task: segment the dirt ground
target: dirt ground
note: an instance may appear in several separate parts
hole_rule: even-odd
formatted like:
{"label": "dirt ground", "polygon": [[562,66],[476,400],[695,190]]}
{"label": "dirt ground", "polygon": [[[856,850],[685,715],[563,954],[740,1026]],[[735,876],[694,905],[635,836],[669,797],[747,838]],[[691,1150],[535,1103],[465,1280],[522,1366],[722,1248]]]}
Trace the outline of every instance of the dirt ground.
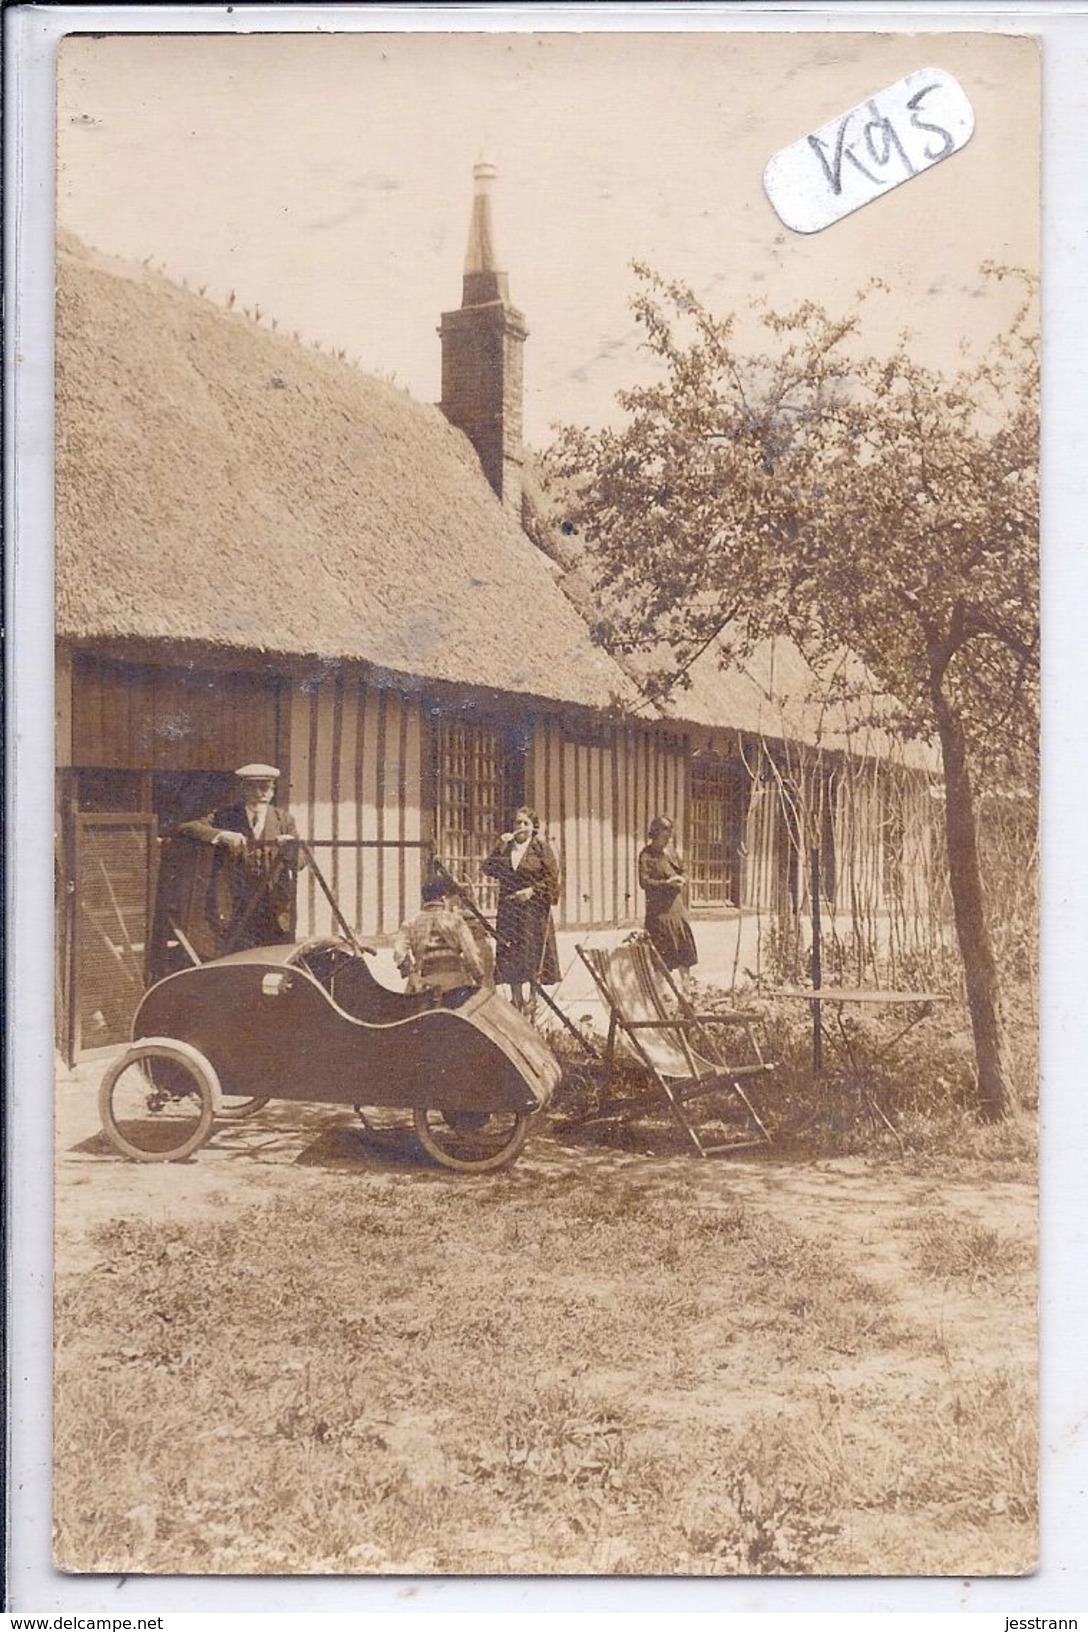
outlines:
{"label": "dirt ground", "polygon": [[[680,1175],[698,1200],[711,1207],[738,1203],[810,1240],[832,1246],[853,1272],[890,1296],[890,1312],[927,1339],[913,1346],[838,1355],[827,1381],[844,1394],[877,1381],[884,1395],[899,1396],[906,1409],[945,1368],[1034,1376],[1036,1361],[1035,1308],[1023,1277],[982,1283],[968,1275],[933,1276],[919,1269],[916,1240],[930,1218],[986,1229],[1029,1262],[1037,1236],[1037,1198],[1034,1183],[984,1177],[933,1178],[904,1163],[849,1157],[815,1160],[771,1156],[702,1162],[685,1154],[658,1156],[588,1144],[545,1128],[532,1136],[516,1167],[521,1184],[533,1176],[576,1175],[596,1191],[661,1186]],[[101,1065],[91,1063],[61,1076],[57,1087],[56,1264],[58,1278],[80,1276],[99,1262],[94,1226],[129,1219],[151,1224],[222,1220],[226,1212],[279,1199],[306,1200],[348,1177],[374,1187],[410,1183],[416,1170],[410,1138],[367,1141],[353,1113],[332,1107],[273,1104],[245,1124],[220,1127],[194,1159],[178,1164],[136,1164],[120,1159],[101,1135],[96,1102]],[[774,1382],[736,1377],[743,1397],[730,1396],[730,1410],[757,1411],[774,1402]],[[458,1186],[482,1181],[447,1177]],[[432,1183],[433,1170],[417,1169]]]}
{"label": "dirt ground", "polygon": [[[598,1187],[616,1175],[649,1186],[679,1169],[689,1182],[695,1175],[706,1197],[740,1201],[780,1219],[802,1234],[834,1242],[859,1274],[892,1290],[904,1316],[940,1325],[982,1354],[1026,1360],[1034,1351],[1035,1329],[1010,1325],[1007,1310],[963,1287],[935,1287],[908,1267],[909,1223],[930,1209],[987,1227],[1015,1243],[1034,1243],[1037,1229],[1037,1197],[1034,1185],[1016,1182],[933,1179],[857,1156],[810,1161],[732,1158],[701,1163],[685,1154],[664,1157],[577,1145],[539,1131],[519,1159],[519,1171],[581,1171]],[[93,1252],[88,1236],[96,1224],[129,1217],[151,1222],[221,1217],[224,1203],[238,1208],[325,1185],[329,1172],[370,1170],[378,1183],[388,1165],[360,1136],[355,1114],[330,1106],[273,1104],[241,1126],[221,1126],[193,1161],[167,1164],[122,1161],[102,1135],[95,1096],[103,1065],[91,1061],[59,1079],[57,1092],[56,1255],[58,1273],[76,1272]]]}

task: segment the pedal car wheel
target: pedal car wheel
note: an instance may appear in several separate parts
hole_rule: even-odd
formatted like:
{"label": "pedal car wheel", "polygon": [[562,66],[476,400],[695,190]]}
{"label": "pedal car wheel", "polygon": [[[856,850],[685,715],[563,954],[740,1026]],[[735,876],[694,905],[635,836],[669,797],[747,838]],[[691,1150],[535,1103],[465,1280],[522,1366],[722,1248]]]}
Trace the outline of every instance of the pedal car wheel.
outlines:
{"label": "pedal car wheel", "polygon": [[258,1097],[248,1098],[221,1093],[215,1116],[216,1121],[233,1122],[244,1121],[265,1107],[269,1102],[268,1097]]}
{"label": "pedal car wheel", "polygon": [[523,1148],[528,1134],[529,1116],[527,1112],[511,1111],[488,1112],[465,1110],[443,1110],[429,1107],[414,1110],[413,1118],[416,1135],[427,1154],[439,1164],[456,1171],[471,1172],[495,1171],[513,1162]]}
{"label": "pedal car wheel", "polygon": [[144,1039],[128,1048],[107,1070],[99,1092],[99,1108],[103,1127],[112,1144],[123,1154],[136,1161],[180,1161],[197,1151],[211,1133],[218,1083],[212,1067],[194,1047],[169,1039]]}

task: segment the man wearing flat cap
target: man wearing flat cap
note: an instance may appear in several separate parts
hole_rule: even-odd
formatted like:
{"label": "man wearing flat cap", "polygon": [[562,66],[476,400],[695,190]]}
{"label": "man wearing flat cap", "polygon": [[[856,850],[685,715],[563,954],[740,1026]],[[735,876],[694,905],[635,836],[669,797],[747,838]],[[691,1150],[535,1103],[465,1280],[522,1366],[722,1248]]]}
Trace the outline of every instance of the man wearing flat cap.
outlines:
{"label": "man wearing flat cap", "polygon": [[296,919],[295,886],[298,861],[298,838],[291,814],[272,803],[279,772],[277,767],[261,763],[248,763],[235,770],[240,795],[233,803],[177,827],[179,835],[217,848],[208,895],[208,920],[222,938],[224,952],[294,940]]}

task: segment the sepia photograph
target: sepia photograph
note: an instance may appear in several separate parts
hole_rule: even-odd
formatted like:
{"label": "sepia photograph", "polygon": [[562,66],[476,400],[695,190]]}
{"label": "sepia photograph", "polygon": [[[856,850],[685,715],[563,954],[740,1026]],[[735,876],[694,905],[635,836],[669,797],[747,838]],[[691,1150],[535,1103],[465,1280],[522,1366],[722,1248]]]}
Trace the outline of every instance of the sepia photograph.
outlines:
{"label": "sepia photograph", "polygon": [[54,1563],[58,1571],[117,1576],[697,1577],[1026,1576],[1038,1567],[1040,43],[1028,33],[690,29],[543,31],[69,33],[56,59]]}

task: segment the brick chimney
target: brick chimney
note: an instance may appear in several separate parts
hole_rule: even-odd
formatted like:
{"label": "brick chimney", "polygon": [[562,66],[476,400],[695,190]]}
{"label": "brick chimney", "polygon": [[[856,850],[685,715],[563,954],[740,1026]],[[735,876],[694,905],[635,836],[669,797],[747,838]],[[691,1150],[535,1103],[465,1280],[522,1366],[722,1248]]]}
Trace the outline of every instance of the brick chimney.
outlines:
{"label": "brick chimney", "polygon": [[492,164],[479,161],[474,168],[475,191],[464,268],[461,308],[442,314],[439,331],[442,349],[442,410],[451,423],[465,432],[475,448],[488,481],[506,508],[520,521],[522,492],[523,378],[523,346],[528,333],[523,315],[510,304],[506,272],[499,270],[492,230],[490,188],[497,172]]}

